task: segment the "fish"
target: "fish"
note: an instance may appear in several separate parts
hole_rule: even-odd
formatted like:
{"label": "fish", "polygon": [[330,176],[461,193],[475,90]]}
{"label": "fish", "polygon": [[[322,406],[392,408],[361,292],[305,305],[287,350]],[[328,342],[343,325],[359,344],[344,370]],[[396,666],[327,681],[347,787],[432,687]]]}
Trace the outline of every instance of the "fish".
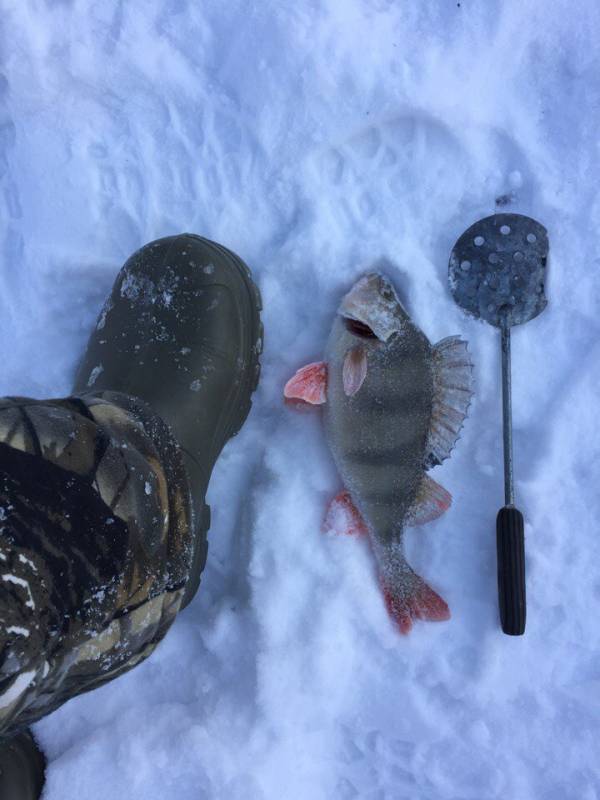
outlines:
{"label": "fish", "polygon": [[448,458],[460,434],[473,396],[472,381],[473,366],[466,341],[459,336],[450,336],[433,345],[407,313],[390,278],[381,272],[370,272],[360,278],[341,301],[326,345],[324,360],[303,366],[284,386],[284,398],[322,407],[325,436],[344,487],[331,502],[325,517],[325,526],[368,537],[374,554],[386,609],[401,634],[409,633],[415,620],[442,621],[450,618],[449,606],[408,564],[403,547],[406,527],[418,526],[438,518],[451,507],[451,495],[427,473]]}

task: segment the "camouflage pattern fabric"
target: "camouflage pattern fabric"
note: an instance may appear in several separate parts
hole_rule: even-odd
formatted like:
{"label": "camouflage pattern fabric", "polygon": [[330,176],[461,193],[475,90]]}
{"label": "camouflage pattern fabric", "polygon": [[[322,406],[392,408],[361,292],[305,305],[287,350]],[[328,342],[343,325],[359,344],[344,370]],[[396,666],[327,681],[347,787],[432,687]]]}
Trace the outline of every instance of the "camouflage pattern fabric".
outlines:
{"label": "camouflage pattern fabric", "polygon": [[167,426],[140,401],[117,393],[106,392],[61,400],[36,401],[24,398],[0,399],[0,738],[9,736],[78,694],[93,689],[125,672],[150,655],[172,623],[180,607],[192,559],[192,503],[181,452]]}

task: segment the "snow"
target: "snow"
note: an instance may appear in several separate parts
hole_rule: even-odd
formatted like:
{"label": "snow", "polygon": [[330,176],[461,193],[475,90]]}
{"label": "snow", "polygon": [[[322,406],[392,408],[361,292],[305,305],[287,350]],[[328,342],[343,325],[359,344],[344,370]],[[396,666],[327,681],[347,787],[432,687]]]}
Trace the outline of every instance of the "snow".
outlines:
{"label": "snow", "polygon": [[[172,0],[129,4],[117,0],[4,0],[0,37],[0,394],[46,397],[68,394],[73,371],[120,265],[143,242],[185,230],[207,235],[237,251],[254,270],[263,292],[265,336],[263,375],[247,425],[222,454],[208,492],[212,510],[209,561],[199,594],[151,658],[115,682],[70,702],[35,727],[49,760],[46,800],[245,798],[442,800],[599,798],[599,649],[600,451],[597,416],[599,346],[598,168],[600,116],[599,5],[592,0],[394,3],[389,0],[309,0],[300,3]],[[418,624],[405,639],[388,622],[365,540],[321,533],[325,503],[340,490],[317,412],[298,414],[282,405],[282,387],[300,365],[320,360],[334,310],[353,281],[368,268],[391,274],[403,305],[432,341],[457,333],[468,339],[476,368],[476,395],[461,439],[450,460],[431,473],[455,498],[446,516],[408,535],[409,560],[447,601],[454,615],[448,623]],[[499,631],[496,606],[494,519],[502,500],[498,337],[490,328],[465,317],[449,296],[447,266],[451,246],[468,225],[496,208],[533,215],[550,231],[549,307],[513,336],[516,495],[527,520],[528,618],[526,636],[512,639]]]}
{"label": "snow", "polygon": [[27,637],[29,637],[30,633],[28,630],[20,626],[9,626],[5,629],[8,634],[13,633]]}
{"label": "snow", "polygon": [[[17,677],[4,694],[0,695],[0,707],[5,708],[9,706],[17,700],[31,683],[35,675],[35,671],[28,671],[20,674]],[[29,635],[28,631],[25,635]]]}
{"label": "snow", "polygon": [[102,372],[103,372],[104,368],[102,364],[100,364],[93,368],[90,374],[90,376],[87,382],[87,387],[92,387]]}
{"label": "snow", "polygon": [[3,581],[15,584],[20,586],[26,589],[28,594],[29,598],[25,603],[25,605],[33,610],[35,607],[35,602],[34,602],[29,583],[24,579],[14,575],[10,574],[4,574],[0,576]]}

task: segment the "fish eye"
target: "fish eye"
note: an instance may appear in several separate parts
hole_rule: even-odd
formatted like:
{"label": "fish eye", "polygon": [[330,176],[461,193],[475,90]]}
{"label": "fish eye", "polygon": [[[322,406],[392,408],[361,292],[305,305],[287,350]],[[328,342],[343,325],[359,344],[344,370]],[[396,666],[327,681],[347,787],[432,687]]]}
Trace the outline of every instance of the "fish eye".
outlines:
{"label": "fish eye", "polygon": [[369,326],[357,320],[349,318],[344,318],[344,320],[347,330],[354,335],[362,338],[375,339],[378,337]]}
{"label": "fish eye", "polygon": [[381,290],[381,294],[384,299],[388,300],[392,300],[393,298],[393,294],[389,286],[384,286]]}

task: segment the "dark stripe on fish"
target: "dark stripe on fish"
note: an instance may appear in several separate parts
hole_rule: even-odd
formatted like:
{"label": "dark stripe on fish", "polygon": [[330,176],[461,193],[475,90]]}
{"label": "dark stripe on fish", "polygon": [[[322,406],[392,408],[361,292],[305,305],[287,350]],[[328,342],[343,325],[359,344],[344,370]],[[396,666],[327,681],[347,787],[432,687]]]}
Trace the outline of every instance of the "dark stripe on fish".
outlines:
{"label": "dark stripe on fish", "polygon": [[354,464],[367,466],[380,464],[396,466],[406,459],[407,452],[412,452],[413,446],[412,441],[399,445],[395,444],[387,448],[377,450],[375,449],[359,448],[345,452],[344,457]]}
{"label": "dark stripe on fish", "polygon": [[365,504],[375,506],[392,508],[398,506],[398,500],[397,493],[392,491],[384,491],[378,488],[361,493],[361,499]]}
{"label": "dark stripe on fish", "polygon": [[393,405],[386,409],[378,408],[362,412],[359,420],[352,431],[356,440],[360,440],[361,435],[369,431],[369,441],[375,441],[386,438],[386,433],[389,432],[389,436],[394,438],[398,442],[411,442],[418,431],[422,432],[423,426],[419,424],[422,418],[422,413],[419,406],[414,406],[409,409],[401,410]]}
{"label": "dark stripe on fish", "polygon": [[378,394],[370,384],[365,391],[359,391],[349,400],[350,406],[360,413],[369,416],[390,412],[396,408],[402,407],[405,414],[407,408],[415,407],[419,408],[424,406],[430,405],[432,401],[431,393],[423,390],[410,387],[404,392],[387,392],[389,399],[387,404],[374,404],[374,397]]}

